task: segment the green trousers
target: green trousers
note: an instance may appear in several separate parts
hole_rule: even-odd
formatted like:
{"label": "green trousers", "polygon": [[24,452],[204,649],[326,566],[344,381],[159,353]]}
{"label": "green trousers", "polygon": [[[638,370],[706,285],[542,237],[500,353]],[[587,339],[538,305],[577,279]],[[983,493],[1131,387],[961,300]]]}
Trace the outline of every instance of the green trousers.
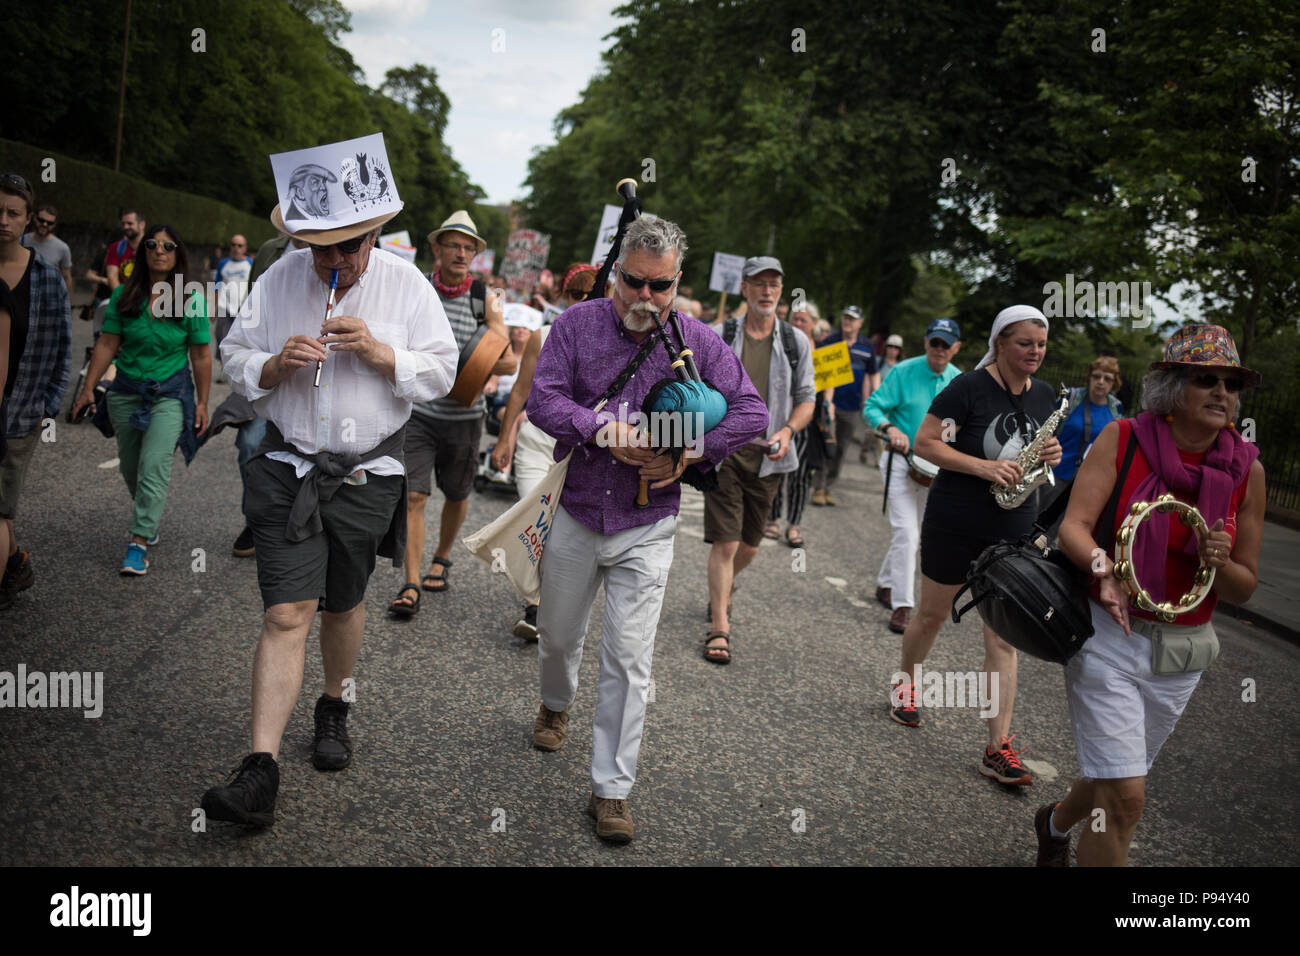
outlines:
{"label": "green trousers", "polygon": [[157,534],[163,513],[177,442],[183,427],[182,403],[177,399],[163,398],[154,401],[148,431],[142,432],[129,425],[129,419],[144,400],[139,396],[109,391],[107,395],[109,414],[116,436],[121,473],[133,500],[134,509],[130,533],[150,540]]}

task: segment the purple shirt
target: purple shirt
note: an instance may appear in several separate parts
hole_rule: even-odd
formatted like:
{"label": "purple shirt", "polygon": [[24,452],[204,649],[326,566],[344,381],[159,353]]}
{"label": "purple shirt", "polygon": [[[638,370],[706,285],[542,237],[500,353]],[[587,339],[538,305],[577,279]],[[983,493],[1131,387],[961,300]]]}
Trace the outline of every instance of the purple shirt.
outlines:
{"label": "purple shirt", "polygon": [[[678,514],[680,499],[680,482],[649,492],[649,507],[636,508],[634,502],[639,486],[638,468],[616,461],[609,449],[585,444],[604,423],[640,410],[647,393],[660,380],[674,377],[666,349],[657,345],[621,391],[597,414],[591,409],[641,348],[625,330],[609,298],[575,304],[557,318],[540,354],[526,408],[529,420],[556,440],[555,461],[573,451],[560,503],[573,518],[595,533],[613,534]],[[732,350],[711,329],[689,316],[681,316],[681,330],[702,377],[726,397],[729,411],[721,423],[703,436],[703,456],[715,466],[751,439],[763,435],[768,425],[768,411]]]}

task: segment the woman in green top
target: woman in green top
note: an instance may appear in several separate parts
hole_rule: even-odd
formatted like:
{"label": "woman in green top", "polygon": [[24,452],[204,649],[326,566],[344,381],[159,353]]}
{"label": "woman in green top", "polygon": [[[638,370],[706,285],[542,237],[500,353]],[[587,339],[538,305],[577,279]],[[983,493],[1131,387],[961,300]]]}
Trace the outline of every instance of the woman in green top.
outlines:
{"label": "woman in green top", "polygon": [[[207,429],[211,360],[206,304],[202,295],[175,296],[184,286],[188,262],[185,246],[174,228],[160,224],[150,229],[143,243],[146,269],[137,267],[125,283],[114,290],[107,307],[102,332],[94,351],[82,390],[74,406],[74,419],[84,406],[94,410],[94,389],[109,365],[115,361],[118,372],[107,396],[107,413],[117,440],[120,468],[134,503],[131,537],[121,569],[122,575],[143,575],[148,570],[147,546],[156,543],[176,446],[180,444],[188,462],[197,446],[194,437]],[[188,370],[193,362],[193,381]]]}

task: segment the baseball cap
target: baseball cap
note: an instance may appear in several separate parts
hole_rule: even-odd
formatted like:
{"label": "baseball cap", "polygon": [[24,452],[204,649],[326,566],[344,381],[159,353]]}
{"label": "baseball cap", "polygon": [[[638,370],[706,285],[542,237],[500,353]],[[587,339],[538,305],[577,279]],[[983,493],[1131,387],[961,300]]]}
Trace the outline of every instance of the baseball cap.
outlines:
{"label": "baseball cap", "polygon": [[904,343],[902,336],[897,334],[892,334],[886,339],[885,346],[893,346],[901,348],[903,347]]}
{"label": "baseball cap", "polygon": [[842,315],[846,315],[859,320],[864,320],[864,314],[861,308],[856,305],[849,305],[842,311]]}
{"label": "baseball cap", "polygon": [[961,339],[959,324],[949,318],[939,318],[932,322],[926,329],[926,337],[927,341],[932,337],[937,337],[943,340],[950,346]]}
{"label": "baseball cap", "polygon": [[780,262],[777,258],[769,256],[749,257],[745,262],[742,275],[745,279],[764,271],[773,270],[784,276],[784,272]]}

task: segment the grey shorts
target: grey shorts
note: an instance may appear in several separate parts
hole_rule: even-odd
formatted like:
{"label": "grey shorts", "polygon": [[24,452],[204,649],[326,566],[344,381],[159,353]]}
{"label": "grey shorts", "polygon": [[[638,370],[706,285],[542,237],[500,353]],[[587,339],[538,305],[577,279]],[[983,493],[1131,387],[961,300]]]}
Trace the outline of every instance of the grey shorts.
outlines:
{"label": "grey shorts", "polygon": [[450,420],[436,419],[413,413],[406,426],[404,453],[409,491],[427,495],[431,493],[431,471],[439,489],[448,501],[457,502],[469,498],[478,465],[479,445],[483,429],[482,417],[469,420]]}
{"label": "grey shorts", "polygon": [[301,483],[291,465],[262,456],[249,461],[246,472],[245,515],[255,541],[259,585],[265,607],[320,598],[323,610],[337,614],[351,609],[363,600],[369,576],[375,568],[377,550],[391,523],[401,495],[402,477],[367,474],[366,485],[341,485],[330,500],[319,503],[323,531],[295,544],[284,537],[290,512]]}
{"label": "grey shorts", "polygon": [[7,439],[7,453],[0,466],[0,518],[15,519],[18,502],[35,447],[39,443],[41,428],[38,426],[27,435],[20,438]]}

